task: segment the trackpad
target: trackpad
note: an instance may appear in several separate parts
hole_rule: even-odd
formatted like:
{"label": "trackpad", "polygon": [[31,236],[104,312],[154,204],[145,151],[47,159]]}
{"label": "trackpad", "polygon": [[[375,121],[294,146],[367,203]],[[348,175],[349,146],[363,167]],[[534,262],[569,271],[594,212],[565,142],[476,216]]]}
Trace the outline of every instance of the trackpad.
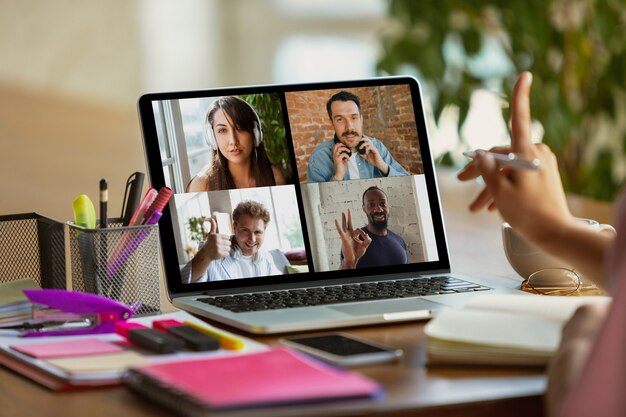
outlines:
{"label": "trackpad", "polygon": [[411,299],[404,299],[385,301],[366,303],[362,303],[332,307],[327,308],[355,316],[361,316],[382,315],[388,313],[395,313],[415,311],[425,311],[443,308],[446,305],[417,298]]}

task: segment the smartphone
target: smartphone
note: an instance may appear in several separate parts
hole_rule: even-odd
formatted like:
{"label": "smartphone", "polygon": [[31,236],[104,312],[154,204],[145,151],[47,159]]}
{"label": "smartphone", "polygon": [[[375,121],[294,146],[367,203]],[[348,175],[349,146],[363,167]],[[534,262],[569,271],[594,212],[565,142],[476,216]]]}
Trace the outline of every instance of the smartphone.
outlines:
{"label": "smartphone", "polygon": [[333,364],[348,367],[361,365],[391,362],[397,360],[402,354],[401,350],[389,346],[360,339],[353,336],[341,333],[334,333],[330,334],[324,334],[280,339],[281,343],[288,346]]}

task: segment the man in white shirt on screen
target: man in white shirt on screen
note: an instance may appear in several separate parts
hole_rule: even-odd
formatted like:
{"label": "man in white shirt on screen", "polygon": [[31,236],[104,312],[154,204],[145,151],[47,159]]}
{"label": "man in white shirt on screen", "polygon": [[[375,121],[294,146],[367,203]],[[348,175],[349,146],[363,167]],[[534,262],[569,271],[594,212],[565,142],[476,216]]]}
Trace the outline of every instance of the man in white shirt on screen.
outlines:
{"label": "man in white shirt on screen", "polygon": [[235,235],[230,236],[217,233],[217,224],[215,219],[211,219],[211,227],[208,237],[191,262],[191,274],[182,274],[183,277],[188,276],[191,283],[257,277],[281,274],[266,251],[261,250],[265,235],[265,230],[270,220],[270,213],[260,202],[247,200],[238,204],[232,214]]}

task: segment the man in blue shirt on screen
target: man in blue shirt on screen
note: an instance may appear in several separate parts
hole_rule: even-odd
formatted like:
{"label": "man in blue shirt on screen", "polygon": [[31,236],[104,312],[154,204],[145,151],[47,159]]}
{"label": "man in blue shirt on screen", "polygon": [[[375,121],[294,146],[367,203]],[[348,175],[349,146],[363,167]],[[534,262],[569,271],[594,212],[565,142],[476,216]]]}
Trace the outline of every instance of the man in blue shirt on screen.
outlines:
{"label": "man in blue shirt on screen", "polygon": [[340,91],[329,99],[327,103],[327,111],[335,132],[333,140],[321,143],[314,149],[309,159],[307,173],[308,182],[320,182],[410,175],[407,171],[393,158],[383,143],[378,139],[363,135],[363,123],[360,98],[356,95],[345,91]]}
{"label": "man in blue shirt on screen", "polygon": [[342,225],[335,219],[335,224],[342,241],[342,245],[340,257],[341,261],[340,269],[349,269],[404,264],[408,263],[408,250],[405,241],[399,236],[387,228],[390,211],[386,195],[382,189],[373,186],[364,191],[362,199],[363,208],[368,220],[368,224],[360,229],[354,229],[352,225],[351,211],[342,214]]}

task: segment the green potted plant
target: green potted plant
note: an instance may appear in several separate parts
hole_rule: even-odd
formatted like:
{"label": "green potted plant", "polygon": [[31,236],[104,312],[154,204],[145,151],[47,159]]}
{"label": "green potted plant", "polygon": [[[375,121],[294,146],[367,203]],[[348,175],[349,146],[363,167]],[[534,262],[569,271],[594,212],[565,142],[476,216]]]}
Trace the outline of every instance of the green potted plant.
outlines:
{"label": "green potted plant", "polygon": [[198,217],[190,217],[187,222],[187,227],[189,234],[189,238],[193,244],[188,245],[185,249],[186,252],[191,259],[196,253],[199,245],[206,240],[208,233],[207,225],[210,221],[210,217],[204,216],[200,216]]}
{"label": "green potted plant", "polygon": [[271,163],[281,171],[288,183],[291,181],[293,175],[289,161],[289,153],[285,136],[285,127],[283,122],[282,107],[279,93],[267,94],[242,95],[241,98],[250,104],[258,113],[263,126],[264,145]]}
{"label": "green potted plant", "polygon": [[[544,132],[542,141],[551,147],[557,156],[565,189],[571,192],[601,200],[612,200],[620,183],[626,178],[626,45],[623,35],[626,31],[626,14],[623,2],[583,0],[473,1],[444,0],[435,2],[403,0],[390,0],[389,5],[391,23],[381,37],[383,53],[377,67],[381,72],[392,74],[413,69],[430,89],[433,110],[436,121],[447,106],[454,105],[459,109],[459,130],[468,112],[472,93],[479,88],[496,89],[508,98],[516,75],[523,70],[530,70],[534,75],[531,103],[534,118],[540,122]],[[501,75],[478,69],[475,63],[485,52],[486,48],[499,49],[507,57],[510,67]],[[450,48],[455,48],[462,53],[450,54]],[[448,154],[441,159],[450,162],[452,155]]]}

